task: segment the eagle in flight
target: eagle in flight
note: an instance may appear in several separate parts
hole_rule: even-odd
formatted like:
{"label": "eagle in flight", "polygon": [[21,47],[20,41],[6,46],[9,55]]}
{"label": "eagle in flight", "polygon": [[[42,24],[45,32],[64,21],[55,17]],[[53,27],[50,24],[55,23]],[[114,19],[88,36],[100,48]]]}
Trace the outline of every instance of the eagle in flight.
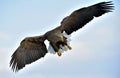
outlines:
{"label": "eagle in flight", "polygon": [[[71,34],[81,28],[86,24],[92,20],[94,19],[92,18],[98,17],[106,13],[111,12],[112,12],[114,5],[113,7],[112,1],[108,1],[110,2],[102,2],[95,4],[91,6],[86,7],[76,10],[73,12],[68,16],[63,19],[60,26],[56,27],[56,28],[45,33],[44,35],[32,37],[28,37],[22,40],[19,47],[17,49],[13,54],[10,62],[10,67],[11,67],[13,71],[17,72],[18,71],[24,67],[28,64],[34,62],[42,57],[44,57],[48,51],[51,51],[53,53],[59,55],[57,56],[61,56],[63,51],[66,51],[67,49],[71,50],[72,48],[69,43],[70,39],[70,34]],[[45,40],[48,40],[50,45],[48,49],[47,51],[47,49],[45,44]]]}

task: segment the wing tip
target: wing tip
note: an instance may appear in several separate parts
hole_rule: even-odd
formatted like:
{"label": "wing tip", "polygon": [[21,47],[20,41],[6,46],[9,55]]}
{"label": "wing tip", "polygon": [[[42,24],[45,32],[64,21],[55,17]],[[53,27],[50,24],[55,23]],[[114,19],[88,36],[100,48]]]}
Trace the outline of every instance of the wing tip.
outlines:
{"label": "wing tip", "polygon": [[13,72],[17,72],[24,67],[26,66],[24,65],[20,65],[18,61],[18,59],[16,55],[17,55],[17,50],[16,50],[11,57],[11,59],[9,65],[9,66]]}
{"label": "wing tip", "polygon": [[95,4],[95,7],[97,7],[98,12],[97,10],[98,13],[95,14],[95,17],[98,17],[104,14],[109,12],[113,12],[114,8],[114,6],[113,1],[109,1],[107,2],[101,2],[97,4]]}

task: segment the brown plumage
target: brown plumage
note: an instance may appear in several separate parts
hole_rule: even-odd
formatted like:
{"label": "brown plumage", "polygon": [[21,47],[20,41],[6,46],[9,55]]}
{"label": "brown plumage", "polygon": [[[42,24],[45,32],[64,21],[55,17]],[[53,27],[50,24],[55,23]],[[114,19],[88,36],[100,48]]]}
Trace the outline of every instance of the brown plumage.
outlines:
{"label": "brown plumage", "polygon": [[10,66],[12,67],[13,71],[17,71],[21,69],[26,65],[31,63],[41,58],[42,56],[43,58],[48,51],[45,44],[44,43],[45,40],[48,40],[50,44],[53,48],[54,50],[58,55],[58,56],[62,56],[60,55],[62,54],[59,49],[61,48],[60,45],[67,47],[69,49],[71,49],[71,45],[70,47],[67,42],[67,37],[63,35],[63,31],[64,32],[68,35],[69,35],[75,31],[81,28],[86,24],[91,21],[94,17],[98,17],[106,13],[111,12],[112,9],[113,11],[113,5],[110,0],[109,2],[103,2],[87,7],[82,8],[75,11],[65,18],[63,20],[61,23],[61,25],[54,29],[50,31],[49,31],[43,35],[42,36],[32,37],[28,37],[23,40],[20,44],[20,45],[14,53],[13,52],[12,58],[10,62]]}

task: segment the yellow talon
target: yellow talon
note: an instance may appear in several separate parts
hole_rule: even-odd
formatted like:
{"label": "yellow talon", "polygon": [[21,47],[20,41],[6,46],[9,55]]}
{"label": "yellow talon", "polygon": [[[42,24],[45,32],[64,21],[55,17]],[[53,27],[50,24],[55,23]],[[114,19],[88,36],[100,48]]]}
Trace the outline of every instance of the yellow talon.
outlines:
{"label": "yellow talon", "polygon": [[73,48],[71,46],[67,45],[68,49],[71,50]]}
{"label": "yellow talon", "polygon": [[60,56],[63,54],[61,52],[57,52],[57,55]]}

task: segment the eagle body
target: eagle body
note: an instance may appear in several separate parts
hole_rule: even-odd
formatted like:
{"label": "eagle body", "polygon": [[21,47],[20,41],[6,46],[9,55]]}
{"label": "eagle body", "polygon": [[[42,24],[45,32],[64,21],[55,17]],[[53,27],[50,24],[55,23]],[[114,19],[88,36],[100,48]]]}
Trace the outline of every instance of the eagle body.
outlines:
{"label": "eagle body", "polygon": [[[84,26],[96,17],[99,17],[106,13],[110,12],[112,11],[114,6],[113,7],[112,1],[108,1],[110,2],[102,2],[86,7],[84,7],[74,11],[68,16],[63,19],[60,25],[61,26],[56,27],[56,28],[45,33],[44,35],[32,37],[28,37],[22,40],[19,47],[16,50],[13,54],[11,59],[10,62],[10,66],[11,66],[13,71],[18,71],[24,67],[28,64],[32,64],[30,63],[34,62],[42,57],[44,57],[50,50],[59,56],[61,56],[63,51],[71,50],[72,48],[69,43],[71,34]],[[46,41],[44,40],[48,40],[50,45],[50,46],[47,50],[47,48],[44,42]]]}
{"label": "eagle body", "polygon": [[[69,48],[70,46],[67,44],[68,41],[67,41],[67,37],[64,36],[63,31],[59,27],[54,29],[54,30],[49,31],[45,34],[46,38],[50,43],[51,46],[52,46],[55,52],[59,52],[59,49],[62,48],[62,46],[64,47],[64,46],[67,46],[69,49],[71,49]],[[61,47],[60,46],[61,45]],[[68,47],[69,46],[69,47]]]}
{"label": "eagle body", "polygon": [[[56,29],[49,31],[45,34],[47,40],[53,43],[55,43],[59,41],[62,41],[63,36],[61,31],[56,28]],[[53,38],[54,38],[54,39],[53,40]]]}

